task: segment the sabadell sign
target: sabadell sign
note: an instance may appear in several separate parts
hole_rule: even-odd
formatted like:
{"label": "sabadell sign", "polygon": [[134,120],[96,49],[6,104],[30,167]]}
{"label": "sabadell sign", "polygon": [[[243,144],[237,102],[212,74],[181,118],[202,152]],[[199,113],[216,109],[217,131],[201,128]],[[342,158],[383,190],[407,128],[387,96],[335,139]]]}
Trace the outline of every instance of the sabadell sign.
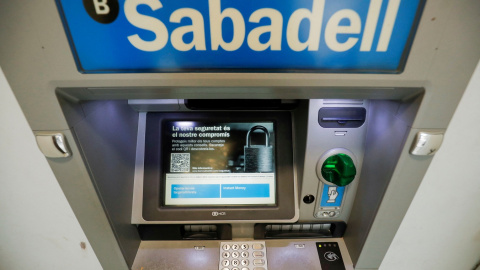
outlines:
{"label": "sabadell sign", "polygon": [[212,71],[230,71],[241,72],[262,71],[285,72],[354,72],[395,73],[402,72],[424,4],[423,0],[198,0],[86,0],[80,1],[58,0],[57,4],[80,72],[93,73]]}

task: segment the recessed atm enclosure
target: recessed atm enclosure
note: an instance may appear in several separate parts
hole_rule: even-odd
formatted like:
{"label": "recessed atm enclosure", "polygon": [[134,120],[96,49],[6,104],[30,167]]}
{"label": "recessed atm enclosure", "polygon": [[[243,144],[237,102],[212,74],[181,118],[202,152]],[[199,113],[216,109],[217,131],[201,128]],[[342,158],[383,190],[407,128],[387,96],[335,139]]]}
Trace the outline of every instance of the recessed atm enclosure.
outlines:
{"label": "recessed atm enclosure", "polygon": [[[265,104],[290,104],[272,109],[253,107],[241,110],[210,110],[207,105],[197,105],[196,111],[183,106],[188,100],[103,100],[72,102],[64,98],[74,96],[78,89],[60,89],[57,93],[67,118],[72,123],[74,136],[91,171],[98,194],[103,200],[106,213],[118,219],[111,222],[117,233],[126,258],[133,264],[137,245],[123,237],[138,235],[140,241],[228,240],[239,236],[271,241],[278,240],[333,238],[344,239],[351,257],[356,260],[368,230],[363,229],[373,219],[387,188],[396,163],[405,144],[409,130],[422,99],[423,89],[397,89],[411,97],[405,100],[327,99],[270,101],[265,99]],[[242,178],[245,174],[245,152],[248,147],[247,136],[251,145],[272,146],[272,172],[252,173],[257,176],[273,177],[269,191],[272,201],[265,203],[249,203],[250,197],[232,201],[229,188],[249,184],[240,181],[257,181]],[[320,180],[318,169],[326,158],[339,153],[348,153],[354,161],[357,173],[351,184],[341,187]],[[363,118],[361,126],[346,127],[342,119],[339,128],[324,128],[319,123],[319,112],[334,108],[337,114],[348,115],[359,110]],[[335,187],[338,194],[334,202],[330,202],[329,187]],[[205,204],[191,193],[195,192],[209,197]],[[264,130],[254,130],[248,135],[250,129],[262,125],[269,132],[268,140]],[[172,158],[177,153],[189,155],[189,163],[186,167],[184,157]],[[309,195],[314,196],[313,203],[305,203],[303,198]],[[194,162],[199,159],[211,165],[195,166]],[[205,100],[205,104],[217,104],[222,100]],[[85,115],[81,121],[76,113],[81,109]],[[260,189],[252,192],[266,192],[263,181]],[[129,147],[117,149],[118,141]],[[219,153],[236,153],[224,158]],[[123,169],[105,171],[110,167],[118,167]],[[228,183],[237,176],[234,185]],[[219,193],[227,194],[225,201]],[[172,164],[174,158],[180,164]],[[138,225],[129,227],[125,223]],[[239,107],[245,107],[238,100]],[[392,150],[384,153],[386,147]],[[215,190],[209,190],[212,184]]]}

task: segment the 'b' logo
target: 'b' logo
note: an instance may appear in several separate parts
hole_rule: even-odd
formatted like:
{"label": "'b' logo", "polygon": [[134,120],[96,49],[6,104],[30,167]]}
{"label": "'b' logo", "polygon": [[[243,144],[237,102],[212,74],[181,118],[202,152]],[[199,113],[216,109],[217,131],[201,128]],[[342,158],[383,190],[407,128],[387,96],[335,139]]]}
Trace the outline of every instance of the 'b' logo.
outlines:
{"label": "'b' logo", "polygon": [[114,21],[117,17],[119,13],[119,5],[118,0],[83,0],[83,4],[87,12],[91,18],[100,23],[108,24]]}

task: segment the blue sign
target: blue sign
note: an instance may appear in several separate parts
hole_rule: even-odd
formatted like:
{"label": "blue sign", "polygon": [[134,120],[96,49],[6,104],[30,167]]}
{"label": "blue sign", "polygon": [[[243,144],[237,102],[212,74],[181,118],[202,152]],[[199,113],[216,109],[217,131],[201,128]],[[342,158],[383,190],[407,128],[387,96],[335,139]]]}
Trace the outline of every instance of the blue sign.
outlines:
{"label": "blue sign", "polygon": [[263,0],[85,0],[57,0],[57,1],[80,73],[166,72],[191,71],[280,71],[353,72],[393,73],[402,71],[425,0],[297,0],[285,1]]}

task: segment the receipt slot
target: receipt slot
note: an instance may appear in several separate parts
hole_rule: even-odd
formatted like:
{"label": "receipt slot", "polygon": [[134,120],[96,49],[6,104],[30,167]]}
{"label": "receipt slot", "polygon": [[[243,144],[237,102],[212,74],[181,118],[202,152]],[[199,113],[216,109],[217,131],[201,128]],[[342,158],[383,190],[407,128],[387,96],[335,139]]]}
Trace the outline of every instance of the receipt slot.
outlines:
{"label": "receipt slot", "polygon": [[[3,1],[0,11],[0,59],[0,64],[38,142],[94,252],[103,268],[116,270],[257,268],[262,269],[325,269],[331,264],[348,269],[378,269],[426,172],[480,56],[480,27],[478,1],[460,1],[454,5],[443,1],[325,1],[321,0],[281,1],[186,1],[76,1]],[[262,125],[268,132],[257,129],[250,133],[250,144],[246,141],[248,130]]]}

